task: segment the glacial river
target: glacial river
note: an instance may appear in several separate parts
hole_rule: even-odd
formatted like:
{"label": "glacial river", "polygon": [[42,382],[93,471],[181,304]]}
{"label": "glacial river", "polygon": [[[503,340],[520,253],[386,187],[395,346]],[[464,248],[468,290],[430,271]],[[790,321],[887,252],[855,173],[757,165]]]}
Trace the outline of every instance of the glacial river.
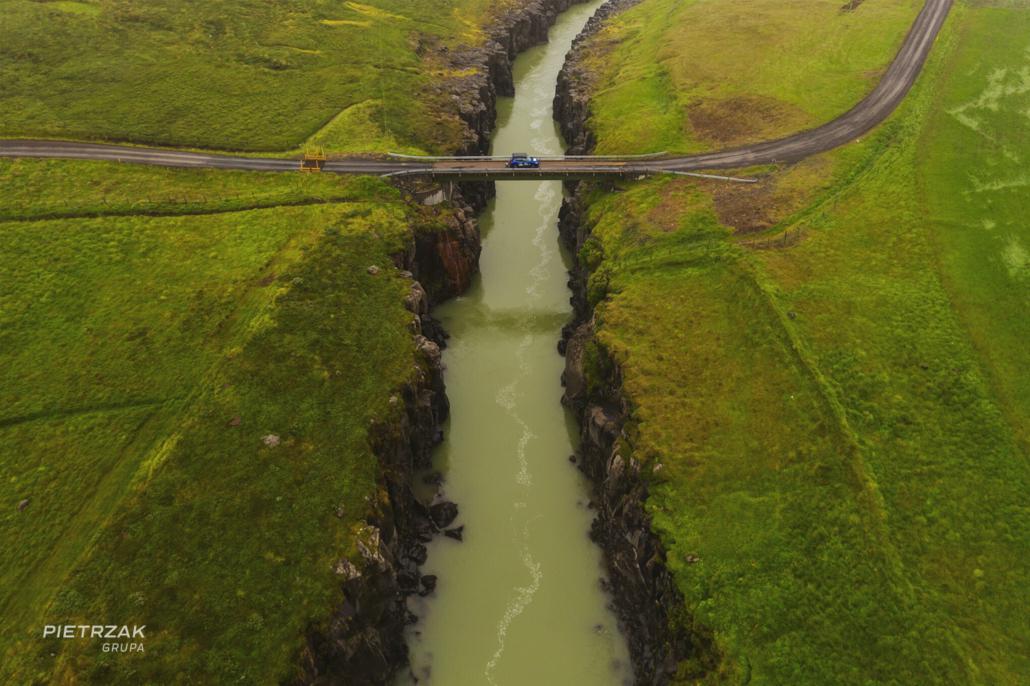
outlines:
{"label": "glacial river", "polygon": [[[481,216],[483,244],[481,275],[467,294],[434,311],[451,335],[444,358],[452,418],[435,466],[445,475],[444,496],[460,504],[459,524],[465,524],[463,543],[441,537],[431,543],[424,573],[440,576],[434,595],[409,601],[420,621],[409,630],[412,670],[423,686],[623,686],[633,679],[627,649],[600,583],[603,573],[601,551],[587,538],[591,518],[587,483],[567,457],[574,451],[578,433],[572,417],[560,406],[562,361],[556,350],[562,326],[570,319],[567,259],[558,246],[557,217],[563,196],[560,182],[498,182],[496,200]],[[516,97],[499,101],[499,126],[493,141],[493,153],[561,154],[564,144],[551,115],[557,75],[574,38],[601,2],[596,0],[567,10],[551,30],[549,43],[521,54],[515,65]]]}

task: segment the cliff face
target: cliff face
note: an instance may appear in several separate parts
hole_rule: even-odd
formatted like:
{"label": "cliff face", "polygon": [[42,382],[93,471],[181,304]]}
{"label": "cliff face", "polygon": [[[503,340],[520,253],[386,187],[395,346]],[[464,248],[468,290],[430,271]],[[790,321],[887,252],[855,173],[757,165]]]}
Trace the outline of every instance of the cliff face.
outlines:
{"label": "cliff face", "polygon": [[[713,638],[687,618],[684,600],[667,569],[664,546],[651,528],[645,505],[650,475],[634,457],[622,430],[632,414],[623,390],[620,368],[594,340],[593,310],[586,293],[589,269],[577,259],[571,271],[575,320],[564,328],[560,349],[566,355],[563,401],[579,416],[581,431],[580,465],[595,487],[598,512],[591,535],[604,551],[617,612],[628,639],[637,681],[639,685],[661,686],[678,677],[697,678],[718,667]],[[583,67],[583,41],[600,29],[606,19],[640,0],[612,0],[601,7],[578,38],[560,74],[555,102],[555,115],[570,146],[568,154],[590,154],[596,142],[588,127],[590,93],[594,84],[592,75]],[[569,183],[560,216],[560,234],[563,242],[576,256],[591,233],[585,219],[584,187]]]}
{"label": "cliff face", "polygon": [[487,29],[488,40],[480,47],[455,52],[447,58],[453,70],[467,75],[451,79],[444,86],[457,105],[460,116],[466,125],[465,140],[456,155],[485,155],[489,153],[491,135],[496,124],[496,97],[514,95],[513,62],[518,54],[528,48],[547,41],[547,33],[559,14],[582,0],[529,0],[500,14]]}
{"label": "cliff face", "polygon": [[555,116],[568,147],[566,153],[570,155],[586,155],[593,151],[596,144],[596,138],[588,126],[590,97],[595,81],[594,74],[584,64],[584,43],[598,33],[612,16],[637,4],[641,0],[609,0],[593,15],[575,41],[559,75],[554,104]]}
{"label": "cliff face", "polygon": [[430,305],[434,305],[461,294],[468,288],[474,275],[478,270],[478,262],[481,249],[480,238],[475,209],[458,188],[453,188],[449,207],[443,212],[421,208],[415,209],[429,215],[423,225],[414,228],[412,240],[405,251],[394,256],[394,264],[400,269],[410,271],[427,292]]}
{"label": "cliff face", "polygon": [[423,335],[423,321],[429,321],[429,298],[422,286],[413,280],[405,304],[413,316],[411,327],[413,343],[417,350],[418,366],[413,379],[392,398],[393,415],[370,429],[370,441],[380,464],[379,494],[357,536],[358,559],[341,559],[333,570],[340,578],[344,599],[325,627],[309,630],[307,646],[300,657],[299,674],[294,684],[347,684],[357,686],[385,686],[407,661],[407,650],[403,637],[404,627],[413,620],[404,603],[407,595],[430,591],[436,580],[420,574],[419,566],[426,561],[426,543],[439,531],[429,511],[414,495],[411,488],[415,472],[429,467],[432,450],[442,438],[440,426],[448,414],[439,345]]}
{"label": "cliff face", "polygon": [[[638,686],[663,686],[679,676],[699,677],[715,667],[718,662],[711,637],[687,619],[684,600],[667,568],[664,546],[651,528],[646,506],[650,473],[635,458],[622,430],[631,416],[630,405],[623,393],[621,370],[594,341],[593,313],[585,294],[589,271],[577,262],[572,273],[576,318],[562,333],[566,364],[562,380],[566,390],[562,401],[579,417],[581,443],[579,464],[594,486],[597,516],[592,526],[591,536],[603,549],[608,569],[610,588],[622,627],[626,633]],[[583,203],[578,193],[567,200],[562,213],[561,229],[563,241],[576,252],[589,235],[589,227],[582,221]],[[686,673],[680,665],[689,660],[691,665]]]}
{"label": "cliff face", "polygon": [[[698,678],[716,668],[719,661],[711,635],[691,621],[686,613],[684,600],[666,566],[666,553],[661,541],[653,531],[646,505],[650,473],[633,455],[623,430],[631,415],[630,405],[623,393],[621,369],[595,342],[593,313],[585,294],[589,272],[578,263],[572,272],[576,320],[565,328],[562,344],[566,358],[563,401],[578,416],[581,430],[580,466],[595,487],[598,516],[593,523],[591,536],[604,550],[613,596],[619,618],[627,636],[638,685],[663,686],[678,676]],[[562,239],[577,250],[589,235],[589,229],[582,221],[582,199],[577,194],[566,201],[562,219]]]}

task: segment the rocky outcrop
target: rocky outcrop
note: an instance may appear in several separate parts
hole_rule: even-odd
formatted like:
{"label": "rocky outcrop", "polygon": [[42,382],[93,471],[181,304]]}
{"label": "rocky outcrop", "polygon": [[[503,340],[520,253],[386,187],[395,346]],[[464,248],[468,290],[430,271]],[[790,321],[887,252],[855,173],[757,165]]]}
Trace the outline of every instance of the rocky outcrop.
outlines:
{"label": "rocky outcrop", "polygon": [[451,190],[451,202],[443,208],[416,208],[415,213],[422,213],[420,220],[413,228],[413,237],[405,251],[394,255],[394,262],[397,267],[411,272],[416,280],[425,288],[431,306],[463,293],[469,286],[474,275],[478,270],[478,262],[481,249],[480,237],[474,209],[465,199],[460,189]]}
{"label": "rocky outcrop", "polygon": [[457,155],[486,155],[490,148],[490,138],[496,123],[496,97],[514,95],[513,61],[519,53],[532,46],[546,42],[548,31],[560,13],[582,0],[530,0],[507,9],[497,17],[487,29],[488,40],[481,46],[452,52],[447,59],[452,71],[463,75],[447,81],[444,86],[457,105],[459,114],[468,129]]}
{"label": "rocky outcrop", "polygon": [[[420,283],[412,279],[405,305],[413,315],[411,331],[419,362],[413,379],[390,399],[391,415],[370,428],[370,444],[380,463],[379,498],[370,504],[364,525],[357,534],[358,559],[340,559],[332,569],[339,577],[344,599],[326,625],[308,631],[307,644],[300,657],[299,672],[293,684],[346,684],[354,686],[384,686],[391,683],[398,669],[407,664],[407,648],[402,634],[406,625],[414,620],[407,609],[405,600],[408,595],[429,593],[435,585],[435,578],[421,575],[419,568],[426,561],[426,544],[441,528],[433,521],[433,513],[416,498],[412,490],[415,472],[429,467],[433,448],[442,440],[441,425],[448,413],[439,344],[423,334],[424,322],[429,321],[429,297]],[[445,506],[437,510],[451,511]]]}
{"label": "rocky outcrop", "polygon": [[[590,534],[604,551],[609,575],[609,586],[622,627],[626,632],[637,682],[641,686],[663,686],[675,678],[698,679],[718,667],[718,656],[711,636],[687,617],[684,600],[666,566],[665,549],[653,529],[645,506],[649,481],[662,467],[645,465],[636,459],[623,430],[632,413],[622,390],[621,369],[595,340],[592,304],[603,294],[587,292],[591,266],[576,259],[570,275],[575,320],[565,327],[559,349],[567,358],[562,380],[565,390],[563,401],[580,419],[581,447],[576,461],[594,485],[597,514]],[[598,31],[608,17],[634,4],[639,0],[612,0],[601,7],[577,39],[562,69],[555,99],[555,114],[572,154],[589,154],[596,142],[588,127],[590,95],[594,77],[582,66],[585,41]],[[577,256],[591,233],[585,219],[585,186],[571,183],[559,217],[560,240]]]}
{"label": "rocky outcrop", "polygon": [[[577,319],[565,328],[563,337],[566,365],[562,380],[566,390],[562,400],[580,420],[581,442],[577,463],[593,484],[597,513],[590,533],[605,553],[611,591],[621,625],[627,636],[638,686],[664,686],[675,676],[698,679],[717,666],[718,659],[711,636],[687,620],[684,600],[667,568],[664,546],[652,529],[646,506],[649,478],[660,471],[661,465],[646,466],[635,458],[623,432],[631,410],[623,394],[621,369],[594,340],[594,323],[585,292],[588,275],[586,268],[578,264],[572,278]],[[572,198],[563,214],[563,240],[579,246],[590,233],[580,221],[579,199]]]}
{"label": "rocky outcrop", "polygon": [[595,81],[595,75],[585,64],[585,48],[588,41],[595,36],[612,16],[637,4],[641,0],[609,0],[593,15],[575,41],[558,76],[558,83],[554,103],[555,116],[567,145],[567,155],[588,155],[596,146],[596,138],[588,126],[590,97]]}

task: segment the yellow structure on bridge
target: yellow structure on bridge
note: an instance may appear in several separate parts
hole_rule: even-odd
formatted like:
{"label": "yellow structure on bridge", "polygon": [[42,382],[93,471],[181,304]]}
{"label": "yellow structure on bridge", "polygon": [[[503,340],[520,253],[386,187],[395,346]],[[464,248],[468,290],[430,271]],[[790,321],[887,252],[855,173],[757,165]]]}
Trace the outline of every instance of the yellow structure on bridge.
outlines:
{"label": "yellow structure on bridge", "polygon": [[323,147],[306,150],[304,156],[301,161],[299,170],[303,173],[316,173],[321,171],[327,159],[326,153]]}

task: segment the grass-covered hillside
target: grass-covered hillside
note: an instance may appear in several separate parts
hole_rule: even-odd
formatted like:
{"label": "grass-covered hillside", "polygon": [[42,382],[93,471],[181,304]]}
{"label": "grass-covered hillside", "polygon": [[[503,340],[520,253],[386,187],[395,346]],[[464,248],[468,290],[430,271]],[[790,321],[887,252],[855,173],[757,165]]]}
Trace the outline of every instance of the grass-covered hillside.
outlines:
{"label": "grass-covered hillside", "polygon": [[[294,674],[306,629],[323,624],[340,600],[336,562],[354,554],[355,536],[377,495],[377,463],[369,448],[369,424],[400,410],[390,396],[420,373],[403,301],[411,286],[393,267],[389,256],[409,246],[412,231],[442,227],[438,211],[409,205],[398,191],[379,179],[154,168],[83,161],[0,160],[0,475],[5,495],[0,517],[0,683],[278,683]],[[0,1],[0,135],[116,140],[226,149],[298,150],[314,141],[335,150],[454,149],[462,143],[454,103],[435,98],[428,86],[444,76],[439,55],[481,44],[492,4],[481,0],[321,2],[40,2]],[[41,640],[46,624],[146,624],[145,654],[102,654],[100,640]]]}
{"label": "grass-covered hillside", "polygon": [[446,150],[459,127],[450,101],[431,86],[454,72],[443,52],[479,43],[492,13],[519,0],[395,0],[284,2],[221,0],[217,2],[96,0],[49,2],[0,0],[0,136],[96,139],[235,150],[288,151],[307,140],[350,152],[419,149]]}
{"label": "grass-covered hillside", "polygon": [[[588,198],[593,235],[582,256],[592,269],[590,293],[597,306],[596,353],[618,361],[633,414],[627,441],[636,458],[664,467],[655,473],[649,505],[692,621],[714,632],[720,668],[702,675],[693,664],[682,665],[683,683],[820,684],[1020,684],[1030,678],[1030,591],[1030,443],[1029,348],[1030,296],[1025,159],[1030,156],[1029,7],[970,2],[955,9],[913,94],[887,123],[858,143],[790,168],[764,170],[756,188],[662,179],[626,185],[614,194],[595,189]],[[695,56],[699,41],[735,54],[750,49],[758,38],[734,18],[750,4],[714,1],[681,4],[673,15],[664,0],[645,0],[618,20],[616,27],[646,26],[665,17],[664,40],[613,42],[603,34],[588,47],[598,70],[593,115],[602,149],[618,149],[638,135],[654,149],[667,148],[673,128],[685,143],[716,147],[717,138],[692,134],[695,102],[672,90],[680,56],[693,54],[696,89],[767,96],[773,92],[825,119],[835,114],[803,103],[841,102],[835,79],[825,79],[824,45],[796,54],[789,75],[761,63],[747,73],[706,77],[711,52]],[[642,111],[665,111],[674,125],[643,130],[617,114],[628,68],[664,63],[652,90],[635,94]],[[900,38],[914,4],[866,2],[846,13],[836,4],[823,14],[822,27],[831,38],[866,18],[874,24],[898,8],[887,33]],[[790,37],[796,3],[768,4],[764,34]],[[671,21],[704,6],[706,26]],[[885,40],[880,57],[866,56],[866,68],[883,67],[892,43]],[[789,95],[811,73],[811,93]]]}

